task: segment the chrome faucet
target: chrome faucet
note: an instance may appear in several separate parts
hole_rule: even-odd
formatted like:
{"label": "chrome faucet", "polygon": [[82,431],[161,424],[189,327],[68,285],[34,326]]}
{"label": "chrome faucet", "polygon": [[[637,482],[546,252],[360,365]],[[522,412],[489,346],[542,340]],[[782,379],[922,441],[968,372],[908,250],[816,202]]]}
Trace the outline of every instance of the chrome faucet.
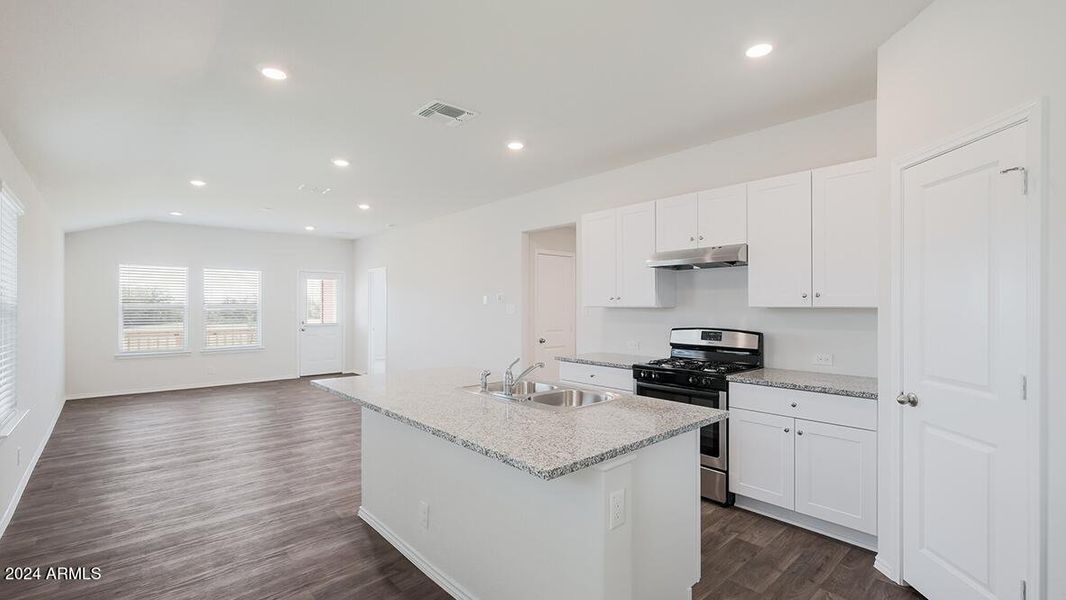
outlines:
{"label": "chrome faucet", "polygon": [[514,396],[514,386],[525,377],[534,370],[545,366],[543,362],[534,363],[520,373],[519,375],[515,376],[512,373],[512,369],[521,359],[517,358],[505,369],[502,391],[506,396]]}
{"label": "chrome faucet", "polygon": [[480,372],[480,390],[483,394],[488,391],[488,378],[491,374],[491,371],[486,369]]}

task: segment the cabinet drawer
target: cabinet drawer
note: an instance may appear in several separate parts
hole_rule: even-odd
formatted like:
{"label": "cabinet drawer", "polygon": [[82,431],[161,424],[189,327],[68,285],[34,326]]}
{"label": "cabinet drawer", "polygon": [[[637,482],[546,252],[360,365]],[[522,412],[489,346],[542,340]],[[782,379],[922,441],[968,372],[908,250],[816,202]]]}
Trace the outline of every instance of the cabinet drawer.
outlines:
{"label": "cabinet drawer", "polygon": [[560,380],[586,385],[616,389],[621,391],[632,392],[634,388],[632,370],[627,369],[567,362],[560,362]]}
{"label": "cabinet drawer", "polygon": [[731,383],[729,387],[729,408],[738,408],[798,418],[808,420],[841,425],[875,431],[877,427],[877,406],[875,400],[739,383]]}

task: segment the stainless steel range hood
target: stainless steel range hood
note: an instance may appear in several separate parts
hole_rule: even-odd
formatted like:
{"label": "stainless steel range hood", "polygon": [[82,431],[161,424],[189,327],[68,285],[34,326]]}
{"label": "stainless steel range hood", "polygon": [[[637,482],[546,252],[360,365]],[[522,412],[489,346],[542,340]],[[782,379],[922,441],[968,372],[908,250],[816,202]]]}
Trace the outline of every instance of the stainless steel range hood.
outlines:
{"label": "stainless steel range hood", "polygon": [[735,244],[706,248],[688,249],[657,253],[647,260],[647,267],[677,270],[702,269],[741,266],[747,266],[747,244]]}

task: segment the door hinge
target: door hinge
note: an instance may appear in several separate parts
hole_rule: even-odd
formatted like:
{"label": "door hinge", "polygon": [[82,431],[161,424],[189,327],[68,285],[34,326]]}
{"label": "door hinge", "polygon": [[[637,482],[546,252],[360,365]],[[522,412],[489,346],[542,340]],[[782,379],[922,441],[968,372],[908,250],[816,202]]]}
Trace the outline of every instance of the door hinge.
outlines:
{"label": "door hinge", "polygon": [[1016,171],[1021,173],[1022,177],[1023,190],[1023,195],[1027,195],[1028,191],[1028,172],[1026,167],[1018,166],[1009,168],[1000,171],[1001,174],[1005,174]]}
{"label": "door hinge", "polygon": [[1021,383],[1021,397],[1023,400],[1027,400],[1027,376],[1022,375],[1020,385]]}

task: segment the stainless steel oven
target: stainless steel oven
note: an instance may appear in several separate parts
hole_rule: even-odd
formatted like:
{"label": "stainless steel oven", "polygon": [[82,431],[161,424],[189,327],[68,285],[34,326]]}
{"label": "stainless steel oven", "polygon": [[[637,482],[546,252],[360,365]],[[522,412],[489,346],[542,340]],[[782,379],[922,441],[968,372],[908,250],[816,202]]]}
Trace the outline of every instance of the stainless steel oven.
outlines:
{"label": "stainless steel oven", "polygon": [[[730,506],[734,500],[734,495],[728,491],[728,420],[701,427],[699,445],[700,455],[701,495],[705,498]],[[652,397],[677,402],[724,410],[728,409],[728,390],[698,390],[672,385],[637,381],[635,390],[637,395]]]}

